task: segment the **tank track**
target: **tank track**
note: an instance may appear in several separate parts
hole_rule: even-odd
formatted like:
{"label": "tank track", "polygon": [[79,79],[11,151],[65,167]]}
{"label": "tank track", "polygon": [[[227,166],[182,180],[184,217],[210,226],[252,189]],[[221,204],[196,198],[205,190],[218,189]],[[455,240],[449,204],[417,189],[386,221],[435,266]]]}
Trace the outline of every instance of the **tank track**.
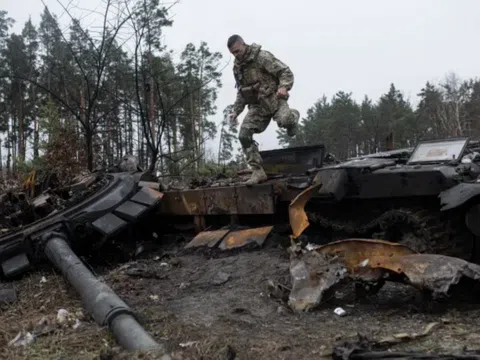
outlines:
{"label": "tank track", "polygon": [[310,223],[331,235],[331,241],[344,237],[376,238],[401,243],[420,253],[433,253],[458,257],[470,260],[473,251],[474,239],[462,222],[464,217],[459,217],[460,222],[450,219],[443,219],[440,213],[431,210],[410,208],[399,208],[387,210],[373,219],[361,222],[327,217],[317,211],[306,211]]}

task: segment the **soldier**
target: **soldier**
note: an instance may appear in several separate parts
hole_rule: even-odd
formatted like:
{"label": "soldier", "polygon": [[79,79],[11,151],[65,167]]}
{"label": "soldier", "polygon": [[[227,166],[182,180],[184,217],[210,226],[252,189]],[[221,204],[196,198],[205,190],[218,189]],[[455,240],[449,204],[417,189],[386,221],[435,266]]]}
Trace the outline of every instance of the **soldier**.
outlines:
{"label": "soldier", "polygon": [[253,170],[251,178],[245,183],[250,186],[264,181],[268,178],[262,166],[262,160],[258,150],[258,145],[253,139],[253,134],[262,133],[268,126],[272,117],[279,127],[287,129],[288,136],[295,136],[300,115],[297,110],[289,108],[287,101],[289,97],[288,91],[292,88],[294,81],[294,76],[289,67],[275,57],[272,53],[261,49],[260,45],[254,43],[247,45],[239,35],[233,35],[228,39],[227,46],[235,58],[233,70],[237,89],[237,94],[233,109],[229,117],[232,122],[236,123],[238,116],[248,104],[248,112],[243,121],[239,133],[239,138],[248,163]]}

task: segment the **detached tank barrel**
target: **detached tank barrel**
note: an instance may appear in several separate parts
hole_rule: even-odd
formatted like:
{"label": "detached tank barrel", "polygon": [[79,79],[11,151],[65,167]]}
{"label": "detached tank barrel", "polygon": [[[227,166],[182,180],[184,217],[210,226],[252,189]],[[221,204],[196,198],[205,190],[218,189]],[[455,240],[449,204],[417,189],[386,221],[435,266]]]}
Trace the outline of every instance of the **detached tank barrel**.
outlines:
{"label": "detached tank barrel", "polygon": [[[95,277],[75,254],[69,246],[67,242],[62,238],[62,234],[54,234],[50,233],[46,238],[45,249],[45,253],[49,260],[61,271],[64,276],[80,295],[84,306],[94,319],[101,326],[108,326],[111,331],[120,345],[128,350],[150,350],[154,349],[165,352],[164,346],[156,342],[148,333],[137,321],[131,308],[118,297],[110,287]],[[162,359],[170,359],[170,356],[166,355]]]}

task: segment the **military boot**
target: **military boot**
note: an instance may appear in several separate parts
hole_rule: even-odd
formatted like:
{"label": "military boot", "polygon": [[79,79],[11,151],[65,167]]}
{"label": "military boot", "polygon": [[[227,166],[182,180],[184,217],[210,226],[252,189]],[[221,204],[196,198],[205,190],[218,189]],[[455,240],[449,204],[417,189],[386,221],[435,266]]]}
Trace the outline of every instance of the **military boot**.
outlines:
{"label": "military boot", "polygon": [[267,180],[267,176],[262,166],[262,159],[258,150],[258,146],[255,141],[245,152],[247,160],[247,164],[251,167],[252,171],[251,178],[244,183],[244,184],[248,186],[256,184],[263,182]]}
{"label": "military boot", "polygon": [[287,133],[289,137],[292,137],[296,135],[298,126],[298,122],[300,117],[299,111],[295,109],[292,109],[291,111],[293,118],[291,125],[287,128]]}
{"label": "military boot", "polygon": [[250,179],[245,182],[245,185],[249,186],[261,183],[267,180],[267,176],[262,166],[253,169],[252,175],[251,175]]}

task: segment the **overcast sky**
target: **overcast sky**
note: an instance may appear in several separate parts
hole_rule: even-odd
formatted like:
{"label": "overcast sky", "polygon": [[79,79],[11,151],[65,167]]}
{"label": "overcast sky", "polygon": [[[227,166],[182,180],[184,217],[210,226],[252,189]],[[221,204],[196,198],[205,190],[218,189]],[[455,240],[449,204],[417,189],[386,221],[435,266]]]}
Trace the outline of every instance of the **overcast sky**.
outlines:
{"label": "overcast sky", "polygon": [[[290,105],[298,109],[303,117],[308,108],[325,93],[329,98],[340,90],[351,92],[359,102],[365,94],[375,99],[387,91],[392,81],[412,103],[417,103],[416,95],[427,80],[438,81],[449,71],[455,71],[461,78],[476,77],[480,69],[480,49],[478,37],[480,33],[480,0],[334,0],[244,0],[240,1],[222,0],[182,0],[172,10],[174,23],[172,28],[165,30],[164,44],[179,53],[189,41],[197,44],[202,40],[207,42],[213,51],[220,51],[224,55],[223,64],[230,62],[222,75],[223,87],[220,91],[217,103],[219,112],[215,119],[220,122],[222,110],[235,100],[235,92],[232,71],[233,60],[226,47],[226,40],[231,34],[238,33],[248,42],[257,42],[290,66],[295,76],[295,83],[291,92]],[[37,25],[43,8],[41,0],[0,0],[0,9],[6,10],[17,22],[15,30],[19,32],[30,15]],[[266,132],[255,137],[262,149],[270,149],[278,147],[276,136],[277,125],[272,121]],[[83,8],[92,9],[100,4],[102,0],[73,0]],[[56,0],[45,0],[51,11],[61,16],[62,11]]]}

